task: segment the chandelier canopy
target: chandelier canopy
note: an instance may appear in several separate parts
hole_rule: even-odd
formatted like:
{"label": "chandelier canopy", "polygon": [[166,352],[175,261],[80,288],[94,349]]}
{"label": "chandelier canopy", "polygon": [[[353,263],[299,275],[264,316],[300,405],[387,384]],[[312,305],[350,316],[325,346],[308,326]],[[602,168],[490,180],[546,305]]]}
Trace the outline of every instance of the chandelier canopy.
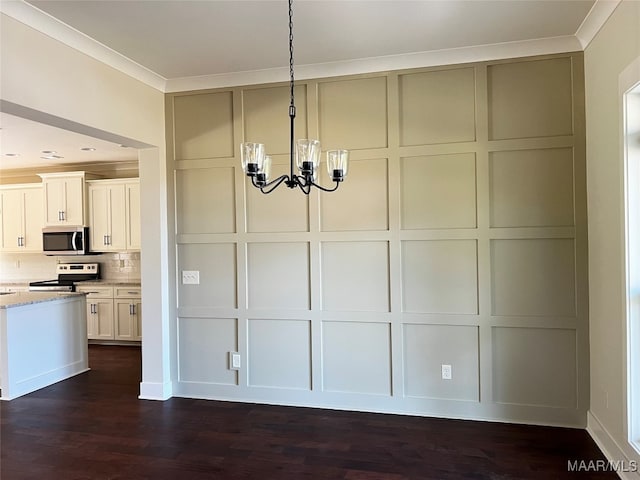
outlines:
{"label": "chandelier canopy", "polygon": [[[336,190],[347,175],[349,151],[342,149],[326,151],[326,164],[329,177],[336,183],[332,188],[323,187],[317,183],[321,152],[321,146],[319,140],[307,139],[301,139],[294,143],[294,122],[296,114],[294,91],[293,39],[293,25],[292,0],[289,0],[289,56],[290,78],[290,103],[289,107],[290,127],[290,172],[271,180],[271,157],[266,153],[264,144],[248,142],[241,143],[241,160],[243,170],[247,176],[251,178],[252,184],[266,194],[270,193],[283,183],[291,189],[299,187],[307,196],[313,187],[329,192]],[[294,173],[294,163],[296,164],[299,174]]]}

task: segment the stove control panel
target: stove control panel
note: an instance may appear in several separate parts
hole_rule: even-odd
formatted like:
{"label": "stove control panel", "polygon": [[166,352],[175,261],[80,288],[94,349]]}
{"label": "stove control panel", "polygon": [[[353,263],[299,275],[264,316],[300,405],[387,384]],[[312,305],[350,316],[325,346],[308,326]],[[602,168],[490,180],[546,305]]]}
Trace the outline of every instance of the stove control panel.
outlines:
{"label": "stove control panel", "polygon": [[56,272],[58,275],[75,274],[98,274],[98,263],[59,263],[56,267]]}

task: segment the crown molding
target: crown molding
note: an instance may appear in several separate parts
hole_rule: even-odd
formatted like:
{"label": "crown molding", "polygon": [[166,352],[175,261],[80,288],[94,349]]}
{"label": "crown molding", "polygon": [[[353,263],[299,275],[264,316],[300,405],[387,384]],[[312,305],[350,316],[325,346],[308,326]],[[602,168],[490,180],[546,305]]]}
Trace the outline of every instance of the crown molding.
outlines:
{"label": "crown molding", "polygon": [[0,5],[0,12],[62,43],[158,90],[164,92],[166,79],[79,31],[62,22],[32,5],[20,0],[1,0]]}
{"label": "crown molding", "polygon": [[590,43],[595,37],[599,31],[622,0],[596,0],[594,4],[577,31],[575,35],[581,45],[582,50],[585,50]]}
{"label": "crown molding", "polygon": [[[447,65],[551,54],[581,51],[582,47],[574,35],[559,37],[449,49],[388,56],[375,57],[328,63],[304,65],[296,65],[296,79],[328,78],[338,76]],[[289,68],[278,68],[263,70],[231,73],[227,74],[167,79],[165,93],[174,93],[184,91],[278,82],[289,80]]]}

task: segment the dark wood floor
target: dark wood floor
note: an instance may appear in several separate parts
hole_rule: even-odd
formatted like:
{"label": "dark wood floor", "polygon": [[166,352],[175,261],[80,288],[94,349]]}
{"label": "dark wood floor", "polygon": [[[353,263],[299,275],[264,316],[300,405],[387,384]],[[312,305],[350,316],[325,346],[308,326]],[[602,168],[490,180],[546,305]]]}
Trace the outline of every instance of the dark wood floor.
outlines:
{"label": "dark wood floor", "polygon": [[303,479],[495,479],[618,478],[614,473],[568,473],[568,461],[604,459],[601,453],[585,431],[581,430],[310,409],[173,398],[165,402],[137,400],[140,377],[140,349],[134,347],[90,346],[90,372],[9,402],[0,402],[0,478],[4,480],[25,479]]}

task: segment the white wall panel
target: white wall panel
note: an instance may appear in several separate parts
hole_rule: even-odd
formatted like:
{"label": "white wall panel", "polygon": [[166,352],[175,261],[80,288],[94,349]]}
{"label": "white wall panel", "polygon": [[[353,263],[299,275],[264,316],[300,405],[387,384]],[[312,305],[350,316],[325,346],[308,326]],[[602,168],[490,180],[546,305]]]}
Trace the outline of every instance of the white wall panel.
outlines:
{"label": "white wall panel", "polygon": [[490,156],[490,188],[491,200],[490,211],[492,227],[566,226],[574,225],[574,191],[573,152],[571,148],[492,152]]}
{"label": "white wall panel", "polygon": [[318,84],[318,98],[319,130],[323,148],[327,150],[339,148],[358,150],[359,149],[388,147],[387,90],[387,81],[385,77],[373,77],[356,79],[323,81]]}
{"label": "white wall panel", "polygon": [[573,239],[520,239],[516,240],[493,240],[491,245],[493,309],[494,315],[518,315],[563,316],[573,317],[576,313],[575,261],[574,243]]}
{"label": "white wall panel", "polygon": [[236,231],[235,216],[235,196],[234,167],[216,167],[214,168],[199,168],[176,171],[176,188],[177,234],[230,233]]}
{"label": "white wall panel", "polygon": [[184,270],[199,272],[200,284],[185,284],[178,282],[178,306],[226,308],[237,308],[237,279],[236,256],[236,245],[228,243],[219,244],[184,244],[178,245],[178,271],[180,276]]}
{"label": "white wall panel", "polygon": [[556,407],[575,407],[577,402],[576,331],[567,329],[513,328],[493,328],[493,393],[495,402]]}
{"label": "white wall panel", "polygon": [[175,121],[174,138],[175,158],[179,160],[227,157],[232,156],[234,151],[233,138],[233,128],[232,93],[227,91],[213,93],[179,96],[174,97],[174,111]]}
{"label": "white wall panel", "polygon": [[475,154],[471,153],[454,154],[401,158],[401,228],[410,229],[474,228],[477,224],[476,217],[476,167]]}
{"label": "white wall panel", "polygon": [[178,318],[178,355],[179,381],[184,382],[191,382],[236,385],[238,381],[237,372],[229,369],[228,352],[237,351],[238,346],[237,335],[237,319],[208,318]]}
{"label": "white wall panel", "polygon": [[[320,198],[321,206],[320,218],[322,231],[364,231],[387,230],[389,225],[388,218],[388,159],[371,159],[350,161],[347,179],[336,192],[322,194]],[[322,185],[329,187],[332,183],[324,168],[321,175]]]}
{"label": "white wall panel", "polygon": [[310,309],[309,248],[308,243],[287,243],[251,243],[247,247],[248,308]]}
{"label": "white wall panel", "polygon": [[402,241],[402,299],[403,311],[409,312],[477,314],[478,310],[477,251],[476,240],[431,240],[429,241]]}
{"label": "white wall panel", "polygon": [[390,328],[389,324],[383,323],[341,322],[323,322],[322,335],[322,346],[323,390],[331,391],[391,395]]}
{"label": "white wall panel", "polygon": [[475,141],[475,70],[471,67],[466,68],[406,74],[399,77],[400,103],[400,145],[414,145]]}
{"label": "white wall panel", "polygon": [[322,304],[323,310],[346,311],[368,311],[389,312],[389,255],[387,242],[324,242],[321,246]]}
{"label": "white wall panel", "polygon": [[250,319],[248,325],[249,364],[248,369],[249,385],[282,388],[304,389],[309,390],[311,386],[311,347],[310,322],[301,320]]}
{"label": "white wall panel", "polygon": [[[404,324],[403,329],[404,394],[410,396],[475,401],[479,401],[479,363],[478,328],[474,326],[430,325]],[[442,379],[442,364],[451,366],[452,379]]]}
{"label": "white wall panel", "polygon": [[555,58],[530,60],[490,65],[487,70],[489,125],[489,138],[493,140],[568,135],[573,134],[573,108],[572,61],[568,56]]}

